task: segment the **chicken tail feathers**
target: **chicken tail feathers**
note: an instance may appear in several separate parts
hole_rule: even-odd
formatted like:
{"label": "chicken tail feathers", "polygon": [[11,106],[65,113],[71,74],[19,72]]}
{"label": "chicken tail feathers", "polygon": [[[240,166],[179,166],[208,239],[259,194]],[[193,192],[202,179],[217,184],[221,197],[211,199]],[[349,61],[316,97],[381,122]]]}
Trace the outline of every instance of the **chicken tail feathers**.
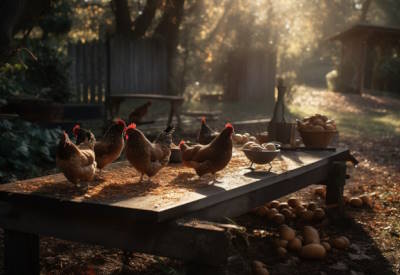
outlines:
{"label": "chicken tail feathers", "polygon": [[164,131],[160,133],[158,137],[156,138],[155,143],[161,144],[163,145],[170,146],[172,142],[172,134],[173,134],[175,130],[174,126],[169,125]]}

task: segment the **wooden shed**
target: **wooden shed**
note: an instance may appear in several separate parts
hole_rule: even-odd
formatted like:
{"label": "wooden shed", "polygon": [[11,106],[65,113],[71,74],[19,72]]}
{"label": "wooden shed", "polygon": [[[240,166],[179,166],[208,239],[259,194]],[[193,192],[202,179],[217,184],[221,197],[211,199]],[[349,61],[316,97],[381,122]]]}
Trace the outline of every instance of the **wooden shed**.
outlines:
{"label": "wooden shed", "polygon": [[377,69],[381,61],[385,58],[390,57],[394,57],[399,53],[400,37],[400,28],[396,27],[367,24],[357,24],[329,38],[330,41],[340,41],[342,45],[341,61],[338,69],[339,83],[339,89],[345,92],[354,92],[362,94],[365,90],[387,90],[388,81],[377,81]]}

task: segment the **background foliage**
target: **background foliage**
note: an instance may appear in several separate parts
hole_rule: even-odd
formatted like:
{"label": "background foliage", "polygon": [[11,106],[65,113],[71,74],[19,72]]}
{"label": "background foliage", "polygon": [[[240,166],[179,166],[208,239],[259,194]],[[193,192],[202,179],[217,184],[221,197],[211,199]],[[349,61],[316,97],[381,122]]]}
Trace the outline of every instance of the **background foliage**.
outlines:
{"label": "background foliage", "polygon": [[4,183],[10,181],[18,179],[32,177],[41,175],[46,171],[54,168],[55,158],[55,150],[62,132],[60,129],[45,129],[31,123],[25,121],[19,120],[12,122],[8,120],[2,120],[0,123],[0,174],[0,183]]}

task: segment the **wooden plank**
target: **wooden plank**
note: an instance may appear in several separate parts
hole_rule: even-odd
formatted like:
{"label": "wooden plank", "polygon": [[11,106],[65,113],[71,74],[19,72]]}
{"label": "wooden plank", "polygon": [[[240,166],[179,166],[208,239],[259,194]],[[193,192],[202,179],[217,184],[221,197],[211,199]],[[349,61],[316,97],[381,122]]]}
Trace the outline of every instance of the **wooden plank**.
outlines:
{"label": "wooden plank", "polygon": [[[38,252],[37,234],[55,237],[67,240],[99,245],[111,248],[119,248],[125,250],[146,253],[194,262],[200,262],[212,265],[219,265],[225,263],[229,257],[235,252],[231,242],[231,237],[242,232],[242,228],[231,225],[220,225],[207,222],[178,220],[173,222],[155,225],[147,224],[139,225],[132,222],[129,217],[119,218],[105,214],[98,216],[66,211],[61,208],[48,208],[44,205],[35,209],[26,209],[20,205],[11,206],[8,214],[0,213],[0,225],[14,235],[7,235],[6,244],[6,249],[10,249],[7,254],[7,258],[16,270],[15,261],[20,262],[20,258],[26,252],[26,262],[31,261],[26,267],[33,268],[37,267]],[[14,228],[27,233],[14,233]],[[30,273],[10,273],[14,274],[32,274]]]}
{"label": "wooden plank", "polygon": [[[267,200],[272,197],[276,198],[294,191],[311,184],[315,184],[327,179],[331,163],[337,159],[343,159],[349,154],[348,150],[341,149],[336,151],[283,152],[281,156],[287,169],[274,168],[272,173],[258,172],[251,172],[245,169],[232,169],[219,178],[220,183],[211,185],[185,189],[173,196],[165,196],[165,192],[158,192],[141,196],[120,196],[116,199],[110,200],[91,200],[81,196],[55,197],[54,191],[46,194],[36,192],[24,194],[13,189],[16,184],[8,184],[0,186],[0,200],[9,203],[24,203],[29,208],[36,208],[39,204],[43,204],[50,208],[57,208],[69,209],[73,212],[83,213],[88,210],[88,215],[99,213],[117,217],[129,217],[129,220],[137,222],[157,222],[174,219],[208,208],[214,208],[214,215],[221,217],[227,214],[225,207],[219,207],[227,201],[234,200],[243,201],[239,204],[241,213],[248,211],[260,203],[260,198],[254,197],[259,195]],[[178,165],[161,170],[158,177],[163,178],[163,173],[167,173],[165,169],[175,169],[177,174],[187,174],[190,169]],[[51,179],[55,182],[66,181],[62,175],[44,177],[44,181]],[[35,184],[31,181],[22,181],[21,186],[28,183],[31,187]],[[131,171],[129,165],[123,163],[118,165],[120,172],[123,164]],[[237,210],[232,211],[232,215],[238,214]],[[241,157],[235,154],[234,158]]]}
{"label": "wooden plank", "polygon": [[5,259],[5,274],[12,275],[31,275],[40,274],[39,257],[39,238],[37,234],[26,233],[18,231],[5,229],[4,233]]}
{"label": "wooden plank", "polygon": [[134,93],[117,93],[119,94],[113,93],[110,97],[110,98],[117,99],[125,99],[123,98],[130,99],[146,99],[163,100],[182,101],[185,99],[181,96],[175,96],[165,95],[154,93],[147,94],[143,93],[138,93],[132,92]]}

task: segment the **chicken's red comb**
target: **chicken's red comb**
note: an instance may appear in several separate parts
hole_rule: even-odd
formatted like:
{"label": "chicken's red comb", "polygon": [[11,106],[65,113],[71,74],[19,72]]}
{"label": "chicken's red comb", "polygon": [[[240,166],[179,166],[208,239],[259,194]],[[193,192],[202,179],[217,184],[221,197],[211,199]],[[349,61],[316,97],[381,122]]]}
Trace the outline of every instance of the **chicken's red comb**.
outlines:
{"label": "chicken's red comb", "polygon": [[119,118],[117,118],[116,120],[115,118],[115,123],[119,125],[122,125],[125,129],[126,125],[125,121]]}
{"label": "chicken's red comb", "polygon": [[78,124],[77,124],[73,127],[72,131],[75,137],[76,136],[78,135],[78,130],[80,129],[80,125]]}
{"label": "chicken's red comb", "polygon": [[136,129],[136,124],[135,123],[131,123],[126,129],[126,130],[131,129]]}
{"label": "chicken's red comb", "polygon": [[233,125],[231,123],[227,123],[225,126],[225,128],[231,128],[233,131]]}
{"label": "chicken's red comb", "polygon": [[202,123],[206,123],[206,117],[204,116],[202,116],[201,121]]}
{"label": "chicken's red comb", "polygon": [[185,142],[184,140],[181,140],[179,144],[179,146],[180,146],[186,143]]}

